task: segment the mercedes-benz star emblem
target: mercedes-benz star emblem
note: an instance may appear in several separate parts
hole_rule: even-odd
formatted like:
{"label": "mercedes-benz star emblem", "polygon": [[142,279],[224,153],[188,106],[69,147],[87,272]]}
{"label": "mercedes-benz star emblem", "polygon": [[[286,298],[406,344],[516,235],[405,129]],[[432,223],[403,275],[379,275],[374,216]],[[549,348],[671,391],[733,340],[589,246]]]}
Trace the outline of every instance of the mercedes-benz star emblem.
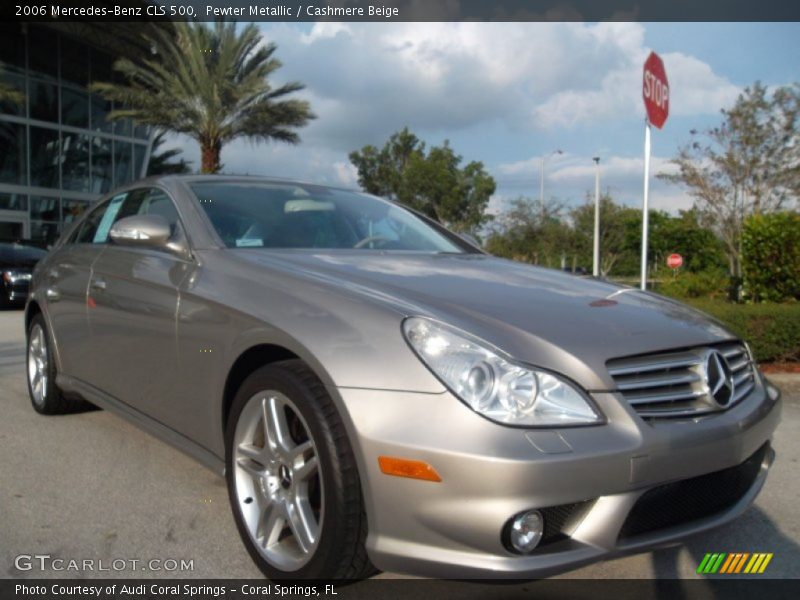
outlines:
{"label": "mercedes-benz star emblem", "polygon": [[724,356],[718,351],[713,350],[707,355],[706,362],[706,376],[709,393],[715,402],[721,407],[726,407],[731,401],[734,395],[734,385],[733,374]]}

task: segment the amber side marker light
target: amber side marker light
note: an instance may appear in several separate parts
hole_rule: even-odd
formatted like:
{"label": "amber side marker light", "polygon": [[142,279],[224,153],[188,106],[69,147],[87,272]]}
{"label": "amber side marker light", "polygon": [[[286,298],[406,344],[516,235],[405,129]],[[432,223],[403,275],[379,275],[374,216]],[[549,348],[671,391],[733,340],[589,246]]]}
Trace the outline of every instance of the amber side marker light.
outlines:
{"label": "amber side marker light", "polygon": [[436,470],[430,464],[421,461],[385,456],[379,456],[378,460],[381,472],[388,475],[437,482],[443,481]]}

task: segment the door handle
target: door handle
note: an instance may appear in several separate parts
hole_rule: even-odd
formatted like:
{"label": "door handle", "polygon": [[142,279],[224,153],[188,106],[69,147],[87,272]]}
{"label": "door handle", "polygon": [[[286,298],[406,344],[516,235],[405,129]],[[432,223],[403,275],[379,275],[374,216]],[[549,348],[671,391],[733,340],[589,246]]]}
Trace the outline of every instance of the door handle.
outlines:
{"label": "door handle", "polygon": [[48,287],[45,292],[46,297],[48,301],[52,302],[56,302],[61,299],[61,295],[59,291],[54,287]]}
{"label": "door handle", "polygon": [[100,278],[97,278],[92,281],[91,287],[93,290],[104,291],[106,288],[106,284],[105,280]]}

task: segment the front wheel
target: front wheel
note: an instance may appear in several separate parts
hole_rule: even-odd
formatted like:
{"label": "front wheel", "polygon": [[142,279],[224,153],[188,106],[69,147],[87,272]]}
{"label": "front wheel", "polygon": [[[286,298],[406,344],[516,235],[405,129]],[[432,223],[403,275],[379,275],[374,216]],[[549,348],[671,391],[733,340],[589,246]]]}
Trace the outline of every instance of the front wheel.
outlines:
{"label": "front wheel", "polygon": [[340,417],[322,383],[301,361],[293,360],[263,367],[250,375],[241,385],[232,404],[226,431],[226,478],[235,521],[248,552],[265,575],[271,579],[358,579],[374,572],[365,552],[366,521],[355,459]]}

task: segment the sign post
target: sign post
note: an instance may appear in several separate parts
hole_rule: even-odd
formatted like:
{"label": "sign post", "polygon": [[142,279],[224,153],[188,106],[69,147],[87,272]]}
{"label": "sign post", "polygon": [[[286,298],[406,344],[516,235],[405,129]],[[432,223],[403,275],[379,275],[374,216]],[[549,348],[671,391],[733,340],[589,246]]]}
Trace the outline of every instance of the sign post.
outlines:
{"label": "sign post", "polygon": [[645,290],[647,286],[648,240],[649,214],[649,180],[651,145],[651,125],[661,129],[667,119],[669,112],[669,86],[663,62],[655,52],[651,52],[644,64],[643,77],[643,97],[647,115],[645,126],[644,161],[643,218],[641,269],[641,289]]}

